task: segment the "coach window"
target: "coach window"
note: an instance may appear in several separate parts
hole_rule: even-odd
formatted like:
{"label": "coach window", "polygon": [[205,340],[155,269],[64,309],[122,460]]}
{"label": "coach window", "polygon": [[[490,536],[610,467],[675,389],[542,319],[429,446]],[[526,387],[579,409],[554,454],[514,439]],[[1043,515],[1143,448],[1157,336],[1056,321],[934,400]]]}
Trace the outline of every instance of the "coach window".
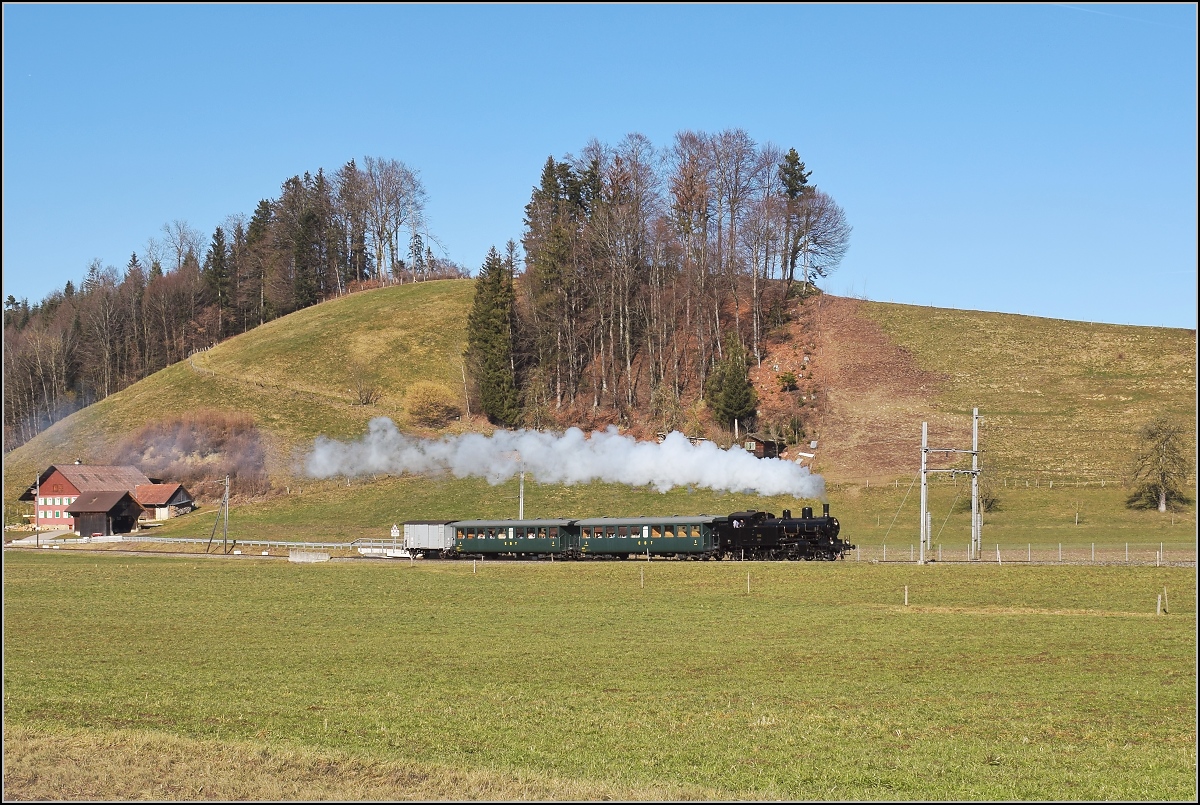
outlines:
{"label": "coach window", "polygon": [[591,536],[591,529],[586,527],[581,530],[581,537],[584,539],[589,539]]}
{"label": "coach window", "polygon": [[701,532],[701,528],[699,524],[693,524],[691,527],[691,537],[698,538],[702,536]]}
{"label": "coach window", "polygon": [[554,539],[558,537],[558,527],[549,527],[549,538]]}
{"label": "coach window", "polygon": [[650,534],[651,538],[657,538],[662,536],[662,526],[658,524],[655,524],[650,527]]}
{"label": "coach window", "polygon": [[618,529],[618,538],[628,538],[628,526],[619,526]]}

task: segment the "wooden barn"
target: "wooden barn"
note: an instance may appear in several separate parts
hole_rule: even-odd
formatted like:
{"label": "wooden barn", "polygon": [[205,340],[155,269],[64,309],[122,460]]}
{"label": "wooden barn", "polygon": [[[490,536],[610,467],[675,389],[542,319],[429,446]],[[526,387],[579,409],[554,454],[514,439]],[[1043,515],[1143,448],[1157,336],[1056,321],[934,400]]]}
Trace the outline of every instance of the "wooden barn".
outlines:
{"label": "wooden barn", "polygon": [[156,520],[165,520],[191,511],[196,507],[193,497],[183,485],[178,483],[156,483],[154,484],[139,484],[134,491],[135,500],[146,510],[147,517]]}
{"label": "wooden barn", "polygon": [[128,491],[103,491],[82,493],[66,509],[76,526],[75,531],[82,536],[108,536],[118,534],[125,534],[135,530],[143,509]]}
{"label": "wooden barn", "polygon": [[760,434],[747,434],[743,441],[742,448],[759,458],[776,458],[786,449],[786,442]]}

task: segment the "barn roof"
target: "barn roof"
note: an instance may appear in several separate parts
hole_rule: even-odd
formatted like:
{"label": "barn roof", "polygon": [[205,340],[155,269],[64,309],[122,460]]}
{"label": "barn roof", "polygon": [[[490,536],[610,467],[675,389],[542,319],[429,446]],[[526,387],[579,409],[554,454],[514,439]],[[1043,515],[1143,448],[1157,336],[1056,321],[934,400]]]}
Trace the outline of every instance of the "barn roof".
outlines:
{"label": "barn roof", "polygon": [[773,443],[777,445],[786,445],[786,441],[783,439],[779,439],[760,433],[746,433],[746,438],[763,443]]}
{"label": "barn roof", "polygon": [[160,484],[138,484],[133,492],[136,499],[142,506],[167,506],[178,491],[183,489],[184,495],[190,499],[190,494],[178,483],[164,483]]}
{"label": "barn roof", "polygon": [[128,500],[127,504],[141,509],[139,504],[134,500],[128,491],[101,491],[81,494],[66,510],[69,514],[75,515],[89,513],[106,513]]}
{"label": "barn roof", "polygon": [[[87,492],[106,491],[126,491],[133,492],[138,485],[145,485],[153,482],[136,467],[130,465],[120,466],[104,465],[63,464],[50,466],[39,475],[38,484],[44,484],[56,469],[73,486],[82,494]],[[19,499],[25,501],[32,501],[37,494],[38,485],[32,485]]]}

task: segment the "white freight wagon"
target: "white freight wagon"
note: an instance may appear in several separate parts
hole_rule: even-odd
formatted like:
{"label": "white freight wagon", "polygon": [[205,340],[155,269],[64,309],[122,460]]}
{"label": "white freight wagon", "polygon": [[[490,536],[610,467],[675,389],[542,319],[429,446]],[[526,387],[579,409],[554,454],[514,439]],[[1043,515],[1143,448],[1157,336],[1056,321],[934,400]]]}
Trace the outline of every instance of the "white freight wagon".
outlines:
{"label": "white freight wagon", "polygon": [[418,557],[425,556],[435,557],[448,554],[453,551],[455,532],[451,521],[406,521],[403,528],[404,540],[404,549]]}

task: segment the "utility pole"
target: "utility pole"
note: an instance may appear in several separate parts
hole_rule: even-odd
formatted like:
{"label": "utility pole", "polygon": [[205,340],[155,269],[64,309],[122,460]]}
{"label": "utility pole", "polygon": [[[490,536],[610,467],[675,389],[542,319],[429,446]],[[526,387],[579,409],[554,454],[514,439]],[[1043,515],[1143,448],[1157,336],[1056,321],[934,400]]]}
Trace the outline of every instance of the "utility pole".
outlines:
{"label": "utility pole", "polygon": [[920,547],[920,563],[924,565],[927,541],[929,537],[927,519],[928,512],[927,495],[927,458],[929,450],[928,445],[928,422],[922,422],[921,460],[920,517],[919,535]]}
{"label": "utility pole", "polygon": [[227,475],[225,481],[225,487],[223,499],[211,532],[209,541],[207,542],[205,553],[208,553],[213,541],[217,527],[224,521],[223,534],[223,547],[224,553],[228,554],[229,550],[228,541],[228,517],[229,495],[229,476]]}
{"label": "utility pole", "polygon": [[978,488],[978,477],[979,473],[978,460],[979,449],[978,444],[978,425],[979,419],[978,408],[973,408],[972,470],[971,474],[972,488],[972,539],[973,553],[977,559],[981,554],[981,513],[979,509]]}
{"label": "utility pole", "polygon": [[[948,448],[928,448],[928,422],[922,422],[921,471],[921,505],[920,516],[921,564],[926,561],[927,552],[932,552],[932,530],[927,505],[927,474],[933,472],[951,473],[952,477],[957,474],[970,474],[972,479],[971,536],[969,559],[979,559],[981,554],[981,517],[978,498],[978,478],[980,471],[979,465],[978,430],[979,417],[978,408],[973,408],[973,435],[972,448],[968,450]],[[927,459],[928,453],[969,453],[972,457],[972,465],[970,470],[945,469],[929,469]]]}

